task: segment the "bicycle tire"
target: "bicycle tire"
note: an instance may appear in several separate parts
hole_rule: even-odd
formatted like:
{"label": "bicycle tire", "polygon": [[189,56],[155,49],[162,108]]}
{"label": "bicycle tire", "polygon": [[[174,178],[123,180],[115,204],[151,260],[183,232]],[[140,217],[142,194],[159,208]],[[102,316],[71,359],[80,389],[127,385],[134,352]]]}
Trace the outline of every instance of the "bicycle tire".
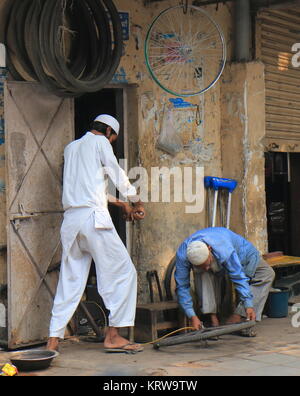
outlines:
{"label": "bicycle tire", "polygon": [[156,350],[162,346],[170,346],[183,344],[193,342],[197,342],[224,335],[234,333],[241,330],[253,327],[256,325],[256,321],[248,321],[244,322],[230,325],[222,326],[215,328],[204,329],[199,331],[196,331],[181,335],[173,336],[169,338],[166,338],[153,344],[153,346]]}
{"label": "bicycle tire", "polygon": [[[16,56],[21,67],[27,75],[31,78],[36,81],[37,77],[34,71],[34,69],[26,51],[25,40],[24,28],[25,20],[24,15],[27,15],[31,2],[28,0],[24,0],[19,4],[15,2],[13,6],[12,15],[9,23],[9,27],[8,34],[10,37],[10,44],[14,49]],[[22,75],[22,70],[20,70],[19,74]]]}
{"label": "bicycle tire", "polygon": [[24,79],[23,78],[17,70],[14,65],[13,57],[14,55],[12,54],[13,50],[12,45],[9,39],[9,33],[8,35],[9,26],[12,16],[15,3],[11,2],[6,2],[5,7],[5,11],[7,14],[7,16],[4,23],[5,23],[4,28],[4,43],[6,47],[6,61],[7,67],[10,73],[14,80],[18,81],[22,81]]}
{"label": "bicycle tire", "polygon": [[[81,80],[77,80],[70,72],[66,66],[57,47],[54,50],[56,59],[63,74],[67,80],[69,84],[79,90],[83,89],[87,92],[95,92],[95,86],[103,87],[103,86],[112,76],[115,72],[117,66],[119,62],[119,58],[121,55],[122,48],[120,45],[120,40],[117,40],[117,43],[112,51],[110,56],[108,56],[109,62],[106,63],[105,68],[101,75],[95,79],[88,80],[88,79]],[[110,1],[111,0],[104,0],[105,5],[107,5],[110,12],[113,27],[113,31],[116,32],[115,35],[120,36],[122,33],[120,20],[116,10]],[[110,11],[115,10],[112,12]]]}
{"label": "bicycle tire", "polygon": [[172,283],[172,278],[174,277],[174,273],[176,261],[176,256],[174,256],[171,260],[166,270],[164,278],[164,284],[166,295],[167,300],[168,300],[172,301],[174,298],[171,285]]}
{"label": "bicycle tire", "polygon": [[[30,81],[34,80],[39,82],[55,95],[65,97],[77,97],[85,93],[100,91],[112,78],[117,69],[122,55],[123,43],[122,27],[118,11],[112,0],[82,0],[78,2],[69,2],[63,3],[59,0],[25,0],[21,3],[17,0],[12,0],[9,5],[5,27],[5,42],[7,50],[7,61],[8,69],[14,79]],[[58,28],[66,28],[61,21],[64,14],[72,19],[67,22],[67,30],[74,27],[79,37],[71,42],[67,54],[60,50],[60,43],[57,36]]]}
{"label": "bicycle tire", "polygon": [[[54,2],[45,2],[41,8],[34,7],[31,23],[28,23],[29,27],[28,52],[32,61],[34,68],[40,82],[52,93],[58,96],[64,96],[65,92],[64,88],[61,88],[62,81],[57,82],[54,78],[52,78],[46,74],[42,62],[43,58],[39,49],[40,38],[39,35],[39,22],[42,18],[42,16],[45,11],[46,10],[52,14],[55,3]],[[35,37],[39,38],[36,43]],[[45,28],[48,25],[45,23]],[[49,67],[49,65],[46,66]]]}

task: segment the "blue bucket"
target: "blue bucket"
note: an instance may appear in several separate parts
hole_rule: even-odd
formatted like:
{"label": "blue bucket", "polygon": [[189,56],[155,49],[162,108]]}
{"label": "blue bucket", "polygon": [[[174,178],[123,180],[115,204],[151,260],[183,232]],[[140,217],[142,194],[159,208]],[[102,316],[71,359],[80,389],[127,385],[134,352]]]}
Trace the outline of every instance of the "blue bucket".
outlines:
{"label": "blue bucket", "polygon": [[290,289],[289,288],[279,287],[281,288],[276,288],[281,291],[270,291],[267,302],[267,306],[266,313],[268,317],[273,318],[278,318],[287,317],[288,315],[288,302],[290,293]]}

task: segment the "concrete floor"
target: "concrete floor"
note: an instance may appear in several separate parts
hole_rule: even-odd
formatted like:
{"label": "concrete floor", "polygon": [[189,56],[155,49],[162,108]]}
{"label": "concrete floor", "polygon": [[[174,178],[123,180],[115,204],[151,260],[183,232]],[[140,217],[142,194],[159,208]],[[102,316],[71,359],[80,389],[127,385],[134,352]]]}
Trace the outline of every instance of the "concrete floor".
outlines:
{"label": "concrete floor", "polygon": [[[20,375],[51,376],[112,376],[116,375],[129,376],[254,376],[300,376],[300,328],[292,327],[291,316],[287,318],[277,319],[266,318],[257,326],[258,336],[254,338],[247,338],[231,335],[222,336],[218,341],[208,341],[207,345],[199,343],[193,343],[175,346],[165,347],[155,351],[150,344],[146,346],[144,352],[133,355],[123,354],[110,354],[104,353],[102,344],[80,341],[75,338],[64,341],[60,344],[60,354],[52,363],[50,369],[31,373],[20,373]],[[9,361],[9,353],[5,351],[0,351],[0,367]]]}

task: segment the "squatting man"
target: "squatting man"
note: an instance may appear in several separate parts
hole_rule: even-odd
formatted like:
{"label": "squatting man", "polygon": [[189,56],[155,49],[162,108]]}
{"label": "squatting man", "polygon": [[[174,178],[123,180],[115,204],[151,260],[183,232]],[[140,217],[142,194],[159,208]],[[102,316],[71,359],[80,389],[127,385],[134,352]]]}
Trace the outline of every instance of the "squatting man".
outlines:
{"label": "squatting man", "polygon": [[[127,251],[116,231],[108,210],[108,201],[122,208],[124,216],[127,220],[142,220],[145,216],[145,211],[143,205],[139,200],[135,187],[131,185],[127,176],[119,165],[112,148],[112,143],[118,138],[120,127],[119,122],[110,115],[102,114],[95,119],[89,131],[81,138],[72,142],[65,148],[64,155],[63,196],[64,220],[61,228],[62,256],[60,275],[52,312],[47,349],[54,350],[58,348],[59,339],[63,339],[66,327],[73,315],[80,301],[85,289],[92,259],[95,263],[98,291],[102,298],[106,307],[109,311],[109,326],[106,330],[104,346],[106,352],[122,351],[127,352],[140,352],[143,348],[139,344],[131,343],[120,335],[118,328],[134,326],[137,294],[137,277],[135,268]],[[112,197],[108,196],[106,186],[107,174],[124,197],[128,199],[131,203],[124,202]]]}
{"label": "squatting man", "polygon": [[[198,330],[202,328],[202,324],[194,309],[193,300],[190,290],[190,271],[194,270],[194,276],[200,275],[202,284],[202,314],[209,314],[213,326],[219,326],[219,319],[217,315],[217,304],[216,275],[221,271],[225,271],[234,285],[239,297],[239,302],[233,314],[227,319],[227,324],[238,323],[246,319],[260,321],[265,303],[275,276],[273,269],[264,261],[256,248],[248,241],[239,235],[225,228],[219,227],[214,227],[197,231],[186,239],[177,250],[176,259],[176,268],[175,272],[176,288],[179,303],[187,316],[191,321],[193,327]],[[255,331],[246,330],[241,334],[250,336],[255,335]]]}

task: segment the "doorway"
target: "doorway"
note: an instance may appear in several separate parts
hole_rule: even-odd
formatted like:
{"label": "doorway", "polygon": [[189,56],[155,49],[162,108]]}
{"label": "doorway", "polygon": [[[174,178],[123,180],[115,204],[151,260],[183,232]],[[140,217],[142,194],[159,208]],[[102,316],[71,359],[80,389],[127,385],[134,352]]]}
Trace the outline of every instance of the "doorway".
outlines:
{"label": "doorway", "polygon": [[[75,139],[79,139],[87,132],[92,121],[100,114],[108,114],[119,120],[121,132],[117,140],[113,145],[114,152],[118,160],[125,158],[124,133],[124,124],[123,89],[119,88],[108,88],[95,93],[87,94],[75,99]],[[107,322],[109,313],[106,308],[100,295],[98,295],[95,265],[93,261],[91,267],[85,292],[86,297],[84,303],[95,323],[100,329],[104,329]],[[113,205],[107,205],[116,230],[125,246],[127,246],[126,229],[126,222],[122,216],[121,210],[117,207]],[[94,333],[89,320],[85,313],[78,309],[75,316],[76,333],[79,335],[88,335]]]}
{"label": "doorway", "polygon": [[[113,145],[113,149],[117,159],[119,160],[125,158],[124,142],[124,121],[123,96],[123,90],[119,88],[114,89],[104,89],[98,92],[84,95],[75,100],[75,139],[79,139],[89,130],[89,126],[96,117],[101,114],[108,114],[114,116],[120,123],[120,128],[121,132],[117,140]],[[123,219],[119,208],[109,204],[109,209],[115,228],[124,244],[126,247],[126,223]]]}
{"label": "doorway", "polygon": [[265,155],[265,171],[266,193],[267,219],[269,252],[276,251],[281,251],[286,255],[300,257],[300,225],[299,221],[300,215],[300,153],[272,152],[267,152]]}

